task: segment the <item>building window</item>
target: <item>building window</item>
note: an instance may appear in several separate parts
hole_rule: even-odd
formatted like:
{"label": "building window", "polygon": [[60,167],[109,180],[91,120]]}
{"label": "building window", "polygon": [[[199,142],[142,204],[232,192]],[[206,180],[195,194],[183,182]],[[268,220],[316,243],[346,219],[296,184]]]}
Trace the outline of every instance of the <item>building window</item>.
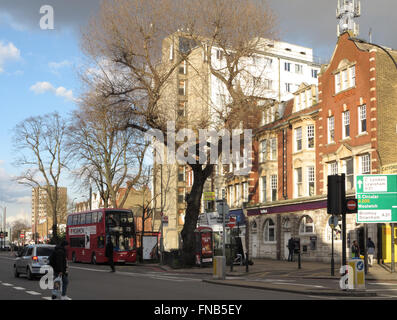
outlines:
{"label": "building window", "polygon": [[348,70],[344,70],[341,72],[342,78],[342,90],[344,90],[348,88],[349,87],[348,82],[349,81],[348,76]]}
{"label": "building window", "polygon": [[216,57],[218,60],[222,60],[223,58],[223,51],[221,50],[216,50]]}
{"label": "building window", "polygon": [[302,74],[303,74],[303,66],[299,64],[295,64],[295,73]]}
{"label": "building window", "polygon": [[350,86],[353,87],[356,85],[356,70],[355,66],[351,66],[353,67],[350,67]]}
{"label": "building window", "polygon": [[295,183],[296,191],[296,195],[297,197],[301,197],[303,196],[302,183],[303,182],[302,177],[302,168],[299,168],[295,169],[295,177],[296,185]]}
{"label": "building window", "polygon": [[315,232],[314,227],[314,223],[311,217],[307,216],[304,216],[301,221],[299,229],[299,234],[301,235],[308,234],[312,234]]}
{"label": "building window", "polygon": [[277,142],[276,138],[272,138],[270,141],[271,155],[271,160],[277,160]]}
{"label": "building window", "polygon": [[249,183],[245,182],[241,185],[243,185],[243,200],[244,202],[248,202],[249,200],[248,184]]}
{"label": "building window", "polygon": [[311,70],[312,76],[312,78],[318,78],[318,70],[314,69]]}
{"label": "building window", "polygon": [[233,207],[234,201],[234,193],[233,186],[229,186],[229,206],[232,207]]}
{"label": "building window", "polygon": [[[273,81],[269,79],[264,79],[264,88],[267,89],[271,90],[273,87]],[[256,83],[258,86],[261,82],[259,77],[257,78],[260,80],[254,81],[254,87]]]}
{"label": "building window", "polygon": [[314,139],[315,132],[314,131],[314,125],[308,125],[307,128],[307,143],[308,141],[307,148],[309,149],[313,149],[314,147],[315,140]]}
{"label": "building window", "polygon": [[350,135],[350,112],[348,111],[342,113],[343,128],[342,129],[342,137],[345,138],[349,137]]}
{"label": "building window", "polygon": [[328,175],[337,175],[338,173],[338,166],[336,161],[329,163],[328,166]]}
{"label": "building window", "polygon": [[336,74],[335,75],[335,93],[337,93],[341,91],[341,75],[342,74],[338,73]]}
{"label": "building window", "polygon": [[235,186],[236,198],[236,203],[238,207],[240,205],[241,197],[241,191],[240,184],[236,184]]}
{"label": "building window", "polygon": [[271,177],[271,181],[272,197],[272,201],[277,201],[277,175],[272,175]]}
{"label": "building window", "polygon": [[334,142],[335,137],[334,122],[334,118],[333,116],[328,118],[328,143],[330,143]]}
{"label": "building window", "polygon": [[186,113],[186,104],[188,103],[180,101],[182,102],[179,102],[177,114],[178,114],[178,117],[184,117]]}
{"label": "building window", "polygon": [[179,80],[179,89],[178,91],[179,95],[184,95],[182,96],[186,95],[186,81],[181,80],[180,82]]}
{"label": "building window", "polygon": [[267,200],[267,180],[266,176],[262,177],[261,178],[261,190],[260,194],[261,198],[261,202],[266,202]]}
{"label": "building window", "polygon": [[265,162],[267,159],[266,154],[267,156],[267,140],[265,139],[266,140],[262,140],[260,146],[260,162]]}
{"label": "building window", "polygon": [[264,228],[264,242],[274,242],[276,237],[275,236],[275,225],[272,219],[268,219],[265,221]]}
{"label": "building window", "polygon": [[290,83],[285,83],[286,92],[289,92],[290,93],[292,89],[292,84]]}
{"label": "building window", "polygon": [[363,106],[359,106],[359,134],[367,131],[367,118],[366,105],[361,105]]}
{"label": "building window", "polygon": [[301,151],[302,149],[302,127],[300,127],[295,129],[295,139],[296,151]]}
{"label": "building window", "polygon": [[183,74],[186,75],[187,73],[187,63],[185,59],[180,66],[179,69],[179,74]]}
{"label": "building window", "polygon": [[285,66],[284,70],[288,72],[292,71],[291,70],[291,63],[285,62],[284,68]]}
{"label": "building window", "polygon": [[359,160],[360,166],[360,173],[363,174],[370,174],[371,169],[370,164],[370,155],[368,154],[364,154],[366,155],[360,156]]}
{"label": "building window", "polygon": [[346,177],[345,180],[346,186],[346,190],[350,190],[354,188],[354,163],[353,158],[349,158],[343,161],[343,172],[344,172]]}
{"label": "building window", "polygon": [[313,166],[307,168],[308,193],[309,196],[314,196],[315,192],[315,171]]}

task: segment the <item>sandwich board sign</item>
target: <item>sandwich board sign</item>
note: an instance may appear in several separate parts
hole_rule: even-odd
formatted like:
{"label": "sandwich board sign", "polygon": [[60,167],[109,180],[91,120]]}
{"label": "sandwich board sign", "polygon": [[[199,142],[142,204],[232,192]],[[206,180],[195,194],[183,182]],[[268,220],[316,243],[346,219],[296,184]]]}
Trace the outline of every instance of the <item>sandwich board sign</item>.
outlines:
{"label": "sandwich board sign", "polygon": [[358,175],[356,178],[356,195],[358,203],[357,223],[392,223],[397,222],[397,175],[380,174],[378,175]]}

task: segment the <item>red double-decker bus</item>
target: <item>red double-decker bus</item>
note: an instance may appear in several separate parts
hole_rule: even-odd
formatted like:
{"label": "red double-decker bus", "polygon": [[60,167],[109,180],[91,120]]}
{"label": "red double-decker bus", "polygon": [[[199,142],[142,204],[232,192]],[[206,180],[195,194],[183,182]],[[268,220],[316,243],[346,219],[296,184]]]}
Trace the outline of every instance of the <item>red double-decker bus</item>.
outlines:
{"label": "red double-decker bus", "polygon": [[136,245],[136,237],[134,220],[132,211],[123,209],[99,209],[80,213],[73,213],[69,214],[67,219],[66,238],[68,242],[68,259],[74,262],[89,262],[94,264],[107,262],[108,260],[105,254],[106,246],[106,242],[108,239],[112,241],[114,249],[114,254],[113,258],[114,262],[126,262],[135,263],[137,254]]}

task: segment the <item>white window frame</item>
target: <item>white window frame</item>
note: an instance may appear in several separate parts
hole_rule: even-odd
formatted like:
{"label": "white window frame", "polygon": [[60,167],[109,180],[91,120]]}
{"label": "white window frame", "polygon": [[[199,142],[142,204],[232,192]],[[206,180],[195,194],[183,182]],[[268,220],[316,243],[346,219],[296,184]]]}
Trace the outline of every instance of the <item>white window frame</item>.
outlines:
{"label": "white window frame", "polygon": [[[264,243],[274,243],[277,241],[275,224],[273,220],[269,218],[270,219],[266,219],[263,230],[263,239]],[[270,238],[270,232],[272,230],[273,236],[274,237]]]}
{"label": "white window frame", "polygon": [[[297,152],[302,151],[303,147],[303,140],[302,127],[297,127],[299,128],[295,128],[295,151]],[[300,144],[300,149],[299,147]]]}
{"label": "white window frame", "polygon": [[[301,220],[299,227],[299,235],[308,235],[315,234],[315,227],[314,220],[309,216],[304,216]],[[312,231],[307,231],[307,228],[312,228]],[[307,218],[310,218],[311,222],[307,222]]]}
{"label": "white window frame", "polygon": [[295,168],[295,197],[298,198],[304,196],[303,185],[303,172],[302,167],[298,168]]}
{"label": "white window frame", "polygon": [[277,160],[277,138],[271,138],[270,141],[270,160]]}
{"label": "white window frame", "polygon": [[[314,166],[310,166],[308,167],[307,168],[307,195],[310,196],[314,196],[316,192],[315,191],[315,170]],[[310,185],[313,184],[313,194],[310,194]]]}
{"label": "white window frame", "polygon": [[[314,124],[309,124],[307,127],[307,149],[311,150],[315,148],[315,128]],[[310,147],[310,142],[312,139],[312,147]]]}
{"label": "white window frame", "polygon": [[338,163],[335,161],[328,163],[328,175],[334,175],[338,174]]}
{"label": "white window frame", "polygon": [[[332,117],[328,117],[328,143],[336,142],[335,141],[335,120],[334,116],[330,116]],[[332,132],[334,134],[331,134],[331,130]]]}
{"label": "white window frame", "polygon": [[248,182],[244,182],[243,184],[242,182],[243,194],[243,202],[248,202],[249,198],[248,186]]}
{"label": "white window frame", "polygon": [[359,156],[359,170],[360,174],[370,174],[371,172],[371,158],[369,154],[366,154]]}
{"label": "white window frame", "polygon": [[[278,181],[277,180],[278,176],[276,175],[271,175],[271,201],[275,201],[279,200],[277,198],[278,195],[277,188]],[[275,194],[275,198],[273,197],[273,193],[274,189],[276,191]]]}
{"label": "white window frame", "polygon": [[265,139],[261,141],[260,146],[261,151],[260,154],[260,162],[265,162],[267,159],[267,139]]}
{"label": "white window frame", "polygon": [[[350,111],[348,110],[342,113],[342,138],[345,139],[349,137],[350,137]],[[347,131],[349,131],[348,133],[347,135]]]}
{"label": "white window frame", "polygon": [[[359,113],[358,122],[359,120],[358,126],[359,134],[367,132],[367,108],[366,104],[365,104],[358,107],[358,115]],[[363,130],[363,122],[365,119],[365,130]]]}
{"label": "white window frame", "polygon": [[263,204],[264,203],[267,201],[267,177],[265,176],[261,176],[260,179],[260,200]]}

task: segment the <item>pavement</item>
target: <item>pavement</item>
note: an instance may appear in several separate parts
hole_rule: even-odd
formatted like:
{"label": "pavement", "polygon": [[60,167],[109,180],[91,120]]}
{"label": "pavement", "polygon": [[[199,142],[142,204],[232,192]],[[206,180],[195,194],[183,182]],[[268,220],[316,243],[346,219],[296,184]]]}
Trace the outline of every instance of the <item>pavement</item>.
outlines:
{"label": "pavement", "polygon": [[[232,272],[229,265],[226,268],[226,276],[224,280],[215,279],[210,277],[202,281],[219,285],[236,286],[267,290],[283,291],[293,293],[312,295],[341,296],[356,297],[369,297],[378,295],[374,291],[358,290],[344,290],[340,289],[339,283],[341,276],[339,272],[340,264],[335,264],[334,276],[331,276],[331,267],[329,263],[306,261],[301,261],[301,267],[300,269],[297,262],[290,262],[283,260],[261,259],[253,259],[253,265],[248,266],[248,273],[245,266],[235,265]],[[397,273],[390,273],[390,264],[379,264],[376,262],[368,271],[365,278],[366,285],[370,282],[384,282],[397,284]],[[158,265],[162,270],[185,274],[199,274],[213,276],[213,271],[212,266],[187,268],[183,269],[174,269],[166,265]],[[297,280],[302,284],[296,284]]]}

